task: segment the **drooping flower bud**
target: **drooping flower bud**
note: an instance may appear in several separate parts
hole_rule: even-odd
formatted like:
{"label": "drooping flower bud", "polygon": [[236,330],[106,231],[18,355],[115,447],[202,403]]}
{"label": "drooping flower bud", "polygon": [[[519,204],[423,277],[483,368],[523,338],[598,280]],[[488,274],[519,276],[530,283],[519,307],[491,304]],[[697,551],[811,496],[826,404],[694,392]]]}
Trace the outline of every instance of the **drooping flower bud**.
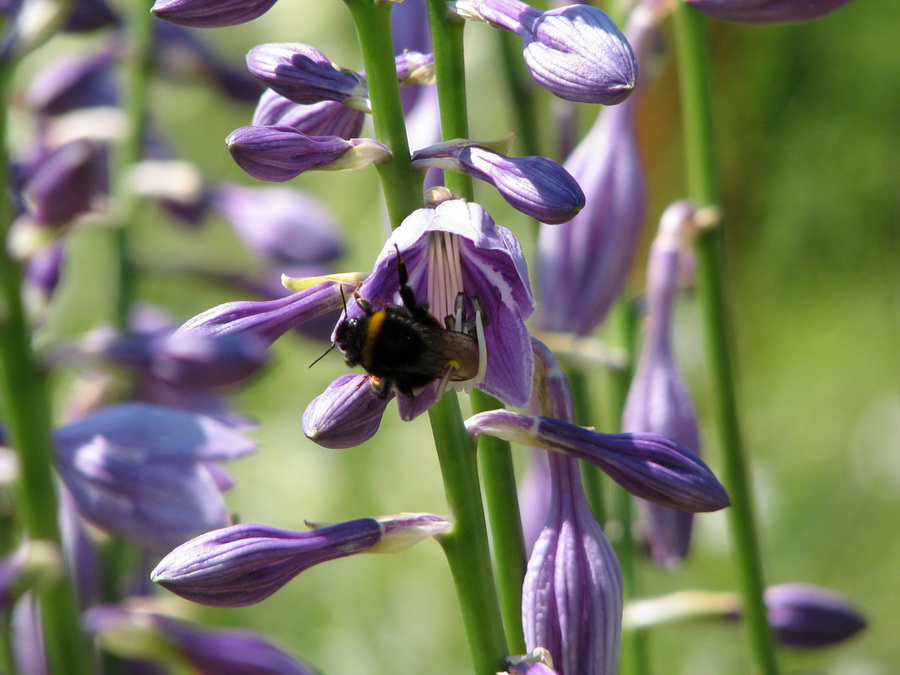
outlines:
{"label": "drooping flower bud", "polygon": [[293,102],[272,89],[266,89],[260,97],[251,122],[252,126],[289,126],[309,136],[336,136],[346,139],[356,138],[361,134],[366,114],[335,101],[325,101],[304,105]]}
{"label": "drooping flower bud", "polygon": [[380,545],[385,553],[403,548],[424,538],[446,532],[450,526],[446,520],[429,514],[402,514],[378,519],[365,518],[300,532],[291,531],[258,524],[242,524],[208,532],[181,545],[166,556],[151,573],[151,579],[171,591],[192,601],[211,606],[234,607],[250,605],[262,601],[306,569],[320,563],[364,552],[377,552]]}
{"label": "drooping flower bud", "polygon": [[849,2],[849,0],[685,0],[686,4],[704,13],[722,20],[746,23],[775,23],[796,22],[814,19],[836,10]]}
{"label": "drooping flower bud", "polygon": [[260,180],[271,182],[283,182],[292,179],[309,170],[351,170],[386,161],[390,156],[389,150],[381,143],[372,139],[355,139],[347,140],[334,136],[310,137],[292,127],[284,126],[245,126],[234,131],[226,139],[226,146],[237,164],[250,175]]}
{"label": "drooping flower bud", "polygon": [[413,165],[420,168],[431,167],[464,173],[492,184],[509,204],[521,212],[545,223],[566,223],[584,206],[585,200],[582,190],[573,177],[559,164],[543,156],[508,157],[505,153],[510,141],[510,137],[494,143],[482,143],[460,140],[439,143],[416,151],[412,158]]}
{"label": "drooping flower bud", "polygon": [[248,22],[264,14],[275,4],[276,0],[157,0],[151,9],[152,13],[161,19],[187,26],[205,28],[231,26]]}
{"label": "drooping flower bud", "polygon": [[325,391],[310,402],[303,415],[302,424],[305,435],[311,440],[324,447],[342,449],[356,446],[371,438],[378,430],[383,413],[392,396],[379,397],[374,392],[368,376],[347,374],[340,377],[329,385]]}
{"label": "drooping flower bud", "polygon": [[628,42],[610,18],[601,10],[590,5],[574,4],[543,12],[517,0],[458,0],[453,3],[454,11],[464,18],[487,22],[492,26],[514,32],[522,38],[525,63],[537,83],[562,99],[587,103],[616,104],[624,100],[636,85],[637,63]]}
{"label": "drooping flower bud", "polygon": [[367,87],[364,78],[355,72],[336,66],[323,53],[311,46],[299,43],[270,43],[254,47],[247,55],[247,64],[250,72],[267,86],[295,103],[310,104],[326,100],[335,101],[364,112],[370,111]]}
{"label": "drooping flower bud", "polygon": [[836,592],[810,584],[798,583],[787,583],[767,588],[764,595],[768,619],[778,643],[799,648],[813,648],[829,646],[844,641],[865,628],[866,620],[846,598]]}

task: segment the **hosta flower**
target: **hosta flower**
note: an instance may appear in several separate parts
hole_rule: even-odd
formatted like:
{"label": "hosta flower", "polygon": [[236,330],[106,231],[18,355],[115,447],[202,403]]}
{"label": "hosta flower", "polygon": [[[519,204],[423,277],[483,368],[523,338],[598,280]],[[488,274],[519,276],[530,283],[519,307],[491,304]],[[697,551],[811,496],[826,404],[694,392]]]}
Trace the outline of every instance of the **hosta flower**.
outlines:
{"label": "hosta flower", "polygon": [[778,23],[810,20],[829,13],[847,4],[850,0],[684,0],[687,4],[702,12],[723,20],[748,23]]}
{"label": "hosta flower", "polygon": [[345,139],[355,138],[361,134],[366,113],[346,106],[339,102],[327,100],[304,105],[293,102],[272,89],[266,89],[260,97],[251,122],[252,126],[289,126],[309,136],[335,136]]}
{"label": "hosta flower", "polygon": [[[677,202],[666,210],[661,219],[659,233],[651,246],[647,268],[646,323],[638,363],[623,413],[622,430],[628,432],[642,431],[660,433],[675,439],[699,455],[699,434],[693,405],[680,372],[675,362],[671,336],[672,315],[682,262],[687,254],[694,211],[688,202]],[[675,565],[685,558],[690,542],[693,514],[648,503],[641,500],[638,504],[653,558],[661,565]]]}
{"label": "hosta flower", "polygon": [[379,397],[374,391],[369,377],[361,375],[348,375],[341,376],[307,406],[302,419],[302,427],[306,436],[318,444],[330,448],[347,448],[359,445],[373,436],[379,428],[382,416],[391,397]]}
{"label": "hosta flower", "polygon": [[601,10],[590,5],[574,4],[543,12],[517,0],[458,0],[453,3],[454,11],[464,18],[482,21],[517,34],[522,38],[525,63],[537,83],[561,98],[577,102],[611,104],[619,103],[627,97],[636,84],[637,64],[629,44],[611,19]]}
{"label": "hosta flower", "polygon": [[144,609],[137,600],[119,605],[97,605],[88,609],[82,616],[82,628],[96,638],[103,649],[124,659],[159,662],[176,667],[190,666],[192,672],[208,674],[249,673],[256,675],[314,675],[314,670],[298,660],[265,636],[254,631],[238,629],[209,629]]}
{"label": "hosta flower", "polygon": [[809,584],[797,583],[788,583],[767,588],[764,595],[768,621],[778,642],[785,645],[802,648],[813,648],[834,645],[856,634],[866,626],[866,620],[846,598],[836,592]]}
{"label": "hosta flower", "polygon": [[322,52],[311,46],[299,43],[273,43],[256,46],[247,54],[247,64],[250,72],[267,86],[295,103],[306,104],[316,103],[325,100],[337,101],[345,105],[365,112],[369,111],[368,91],[363,77],[353,71],[336,66]]}
{"label": "hosta flower", "polygon": [[64,54],[44,67],[31,78],[25,93],[25,103],[41,115],[52,116],[61,115],[74,109],[101,106],[111,106],[116,103],[117,95],[114,73],[115,62],[119,54],[118,44],[110,42],[102,45],[96,51],[83,55]]}
{"label": "hosta flower", "polygon": [[152,580],[173,592],[192,601],[211,606],[230,607],[244,606],[261,602],[303,571],[317,564],[365,552],[393,552],[409,547],[422,539],[447,532],[451,524],[442,518],[429,514],[402,514],[378,518],[365,518],[299,532],[254,524],[242,524],[208,532],[181,545],[166,556],[151,573]]}
{"label": "hosta flower", "polygon": [[584,194],[576,181],[564,168],[554,161],[542,156],[514,157],[506,156],[504,147],[509,143],[479,143],[471,141],[458,140],[436,144],[416,151],[412,158],[413,166],[437,168],[465,173],[493,185],[507,202],[521,212],[545,223],[562,223],[571,219],[584,205]]}
{"label": "hosta flower", "polygon": [[227,479],[218,462],[239,457],[252,451],[256,445],[239,432],[209,417],[178,410],[138,403],[123,403],[106,408],[59,429],[54,434],[56,465],[82,516],[98,527],[112,534],[135,542],[151,552],[165,552],[199,532],[226,525],[231,520],[221,495]]}
{"label": "hosta flower", "polygon": [[246,126],[233,131],[226,139],[226,145],[236,163],[251,176],[260,180],[271,182],[285,182],[309,170],[348,170],[362,168],[370,164],[387,161],[391,154],[384,145],[372,139],[354,139],[348,140],[335,136],[310,137],[290,126]]}
{"label": "hosta flower", "polygon": [[230,26],[245,23],[257,18],[265,13],[275,4],[276,0],[156,0],[150,11],[159,18],[186,26],[199,27],[217,27]]}
{"label": "hosta flower", "polygon": [[542,648],[538,648],[526,655],[507,658],[508,671],[504,671],[506,675],[555,675],[558,671],[554,670],[552,666],[552,657],[546,649]]}
{"label": "hosta flower", "polygon": [[[621,105],[601,111],[589,132],[565,161],[564,166],[575,178],[585,192],[587,205],[564,227],[541,227],[537,252],[537,271],[541,303],[539,326],[544,330],[589,335],[601,324],[625,283],[641,233],[645,207],[645,186],[633,128],[637,99],[634,95]],[[643,63],[657,33],[657,19],[640,6],[632,14],[626,31],[635,49],[639,62]]]}
{"label": "hosta flower", "polygon": [[[481,322],[483,338],[478,337],[478,373],[459,383],[462,387],[474,385],[510,405],[521,406],[528,402],[533,362],[528,332],[524,325],[534,306],[527,279],[526,265],[518,242],[511,232],[495,223],[480,205],[459,200],[449,200],[414,212],[391,234],[376,262],[373,272],[357,291],[357,295],[377,310],[386,304],[399,302],[399,262],[401,258],[409,276],[409,287],[417,303],[427,303],[428,310],[439,322],[445,317],[455,317],[461,300],[464,319],[457,330],[464,329],[469,317],[477,321],[479,312],[487,319]],[[410,419],[425,410],[440,393],[441,383],[436,381],[410,396],[398,396],[401,417]],[[347,319],[352,320],[367,314],[360,302],[348,302]]]}

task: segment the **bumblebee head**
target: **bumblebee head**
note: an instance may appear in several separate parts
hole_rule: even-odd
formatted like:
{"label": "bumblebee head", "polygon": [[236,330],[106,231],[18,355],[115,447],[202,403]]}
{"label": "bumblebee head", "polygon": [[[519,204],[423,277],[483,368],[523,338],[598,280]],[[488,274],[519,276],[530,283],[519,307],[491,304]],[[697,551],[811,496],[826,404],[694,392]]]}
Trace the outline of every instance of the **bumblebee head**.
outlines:
{"label": "bumblebee head", "polygon": [[368,316],[361,316],[343,320],[337,327],[335,333],[335,345],[344,356],[346,365],[353,367],[360,364],[368,332],[367,328]]}

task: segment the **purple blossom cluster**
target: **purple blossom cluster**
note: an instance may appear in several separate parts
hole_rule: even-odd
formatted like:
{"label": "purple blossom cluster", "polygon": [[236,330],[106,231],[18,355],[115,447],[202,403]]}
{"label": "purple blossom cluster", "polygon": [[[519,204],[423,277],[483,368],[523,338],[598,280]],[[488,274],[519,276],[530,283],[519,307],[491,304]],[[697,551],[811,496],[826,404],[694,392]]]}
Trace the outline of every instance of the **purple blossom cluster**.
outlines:
{"label": "purple blossom cluster", "polygon": [[[679,281],[690,264],[690,243],[704,219],[696,205],[679,200],[664,213],[647,259],[646,318],[618,434],[578,424],[565,361],[548,348],[567,334],[590,340],[620,296],[639,249],[647,201],[635,130],[639,94],[668,8],[657,0],[637,2],[623,33],[606,13],[592,5],[568,4],[544,11],[517,0],[460,0],[444,3],[450,22],[479,22],[522,39],[522,64],[539,88],[568,103],[606,105],[566,160],[510,154],[513,136],[496,141],[441,138],[434,84],[442,65],[422,39],[425,18],[400,4],[390,9],[411,34],[395,40],[427,50],[402,49],[388,66],[387,78],[407,102],[405,126],[415,146],[402,154],[377,124],[371,138],[363,135],[369,118],[381,115],[374,94],[385,78],[337,65],[315,46],[298,43],[262,43],[247,53],[245,70],[232,67],[189,29],[242,25],[266,14],[276,1],[156,0],[150,70],[173,78],[193,71],[233,100],[256,105],[248,124],[230,132],[224,143],[236,165],[256,181],[284,184],[312,170],[341,171],[406,164],[414,176],[415,202],[378,246],[372,270],[363,274],[335,271],[345,246],[333,214],[322,202],[290,186],[249,186],[211,180],[170,152],[164,134],[147,132],[128,178],[112,178],[113,146],[124,134],[123,102],[115,72],[130,47],[118,11],[101,0],[80,0],[38,30],[27,24],[25,3],[0,3],[7,27],[0,57],[11,63],[34,48],[46,31],[108,31],[87,53],[54,61],[32,77],[22,101],[37,122],[35,137],[17,151],[10,180],[17,206],[5,245],[22,271],[31,327],[41,327],[63,278],[70,231],[110,221],[130,199],[151,199],[159,210],[192,229],[225,220],[254,269],[250,273],[191,269],[190,275],[252,293],[177,322],[149,307],[134,307],[117,324],[55,343],[41,353],[41,368],[71,371],[75,383],[49,440],[58,485],[62,554],[39,539],[0,552],[0,609],[19,612],[14,649],[19,664],[43,664],[34,593],[68,571],[77,591],[82,630],[101,647],[139,668],[150,660],[203,673],[313,673],[312,668],[261,633],[232,629],[206,629],[170,615],[154,591],[157,586],[194,603],[227,609],[261,603],[315,565],[363,553],[398,552],[432,536],[449,550],[458,547],[459,514],[401,513],[291,529],[234,520],[225,498],[235,482],[223,465],[254,453],[253,423],[235,411],[228,394],[268,368],[274,343],[295,329],[325,339],[356,372],[341,375],[307,403],[300,425],[307,438],[324,448],[356,448],[375,436],[393,400],[403,422],[440,408],[449,392],[479,392],[493,403],[458,421],[460,453],[488,436],[531,448],[533,484],[509,526],[534,532],[520,581],[522,651],[494,664],[513,674],[609,675],[619,670],[621,636],[630,616],[613,530],[591,509],[580,466],[588,463],[636,499],[639,517],[634,530],[655,562],[671,568],[687,558],[696,514],[726,509],[732,497],[700,455],[700,433],[690,392],[676,362],[672,321]],[[808,647],[837,643],[861,629],[866,622],[842,596],[798,584],[771,587],[764,598],[776,638],[785,644]],[[827,13],[847,1],[684,0],[714,17],[753,23],[802,20]],[[436,171],[461,173],[491,186],[510,207],[536,221],[536,294],[520,237],[479,203],[440,184]],[[101,593],[99,541],[120,540],[134,547],[140,578],[125,594]],[[672,619],[671,604],[634,605],[631,618],[640,629]],[[704,616],[738,620],[744,608],[729,600]]]}

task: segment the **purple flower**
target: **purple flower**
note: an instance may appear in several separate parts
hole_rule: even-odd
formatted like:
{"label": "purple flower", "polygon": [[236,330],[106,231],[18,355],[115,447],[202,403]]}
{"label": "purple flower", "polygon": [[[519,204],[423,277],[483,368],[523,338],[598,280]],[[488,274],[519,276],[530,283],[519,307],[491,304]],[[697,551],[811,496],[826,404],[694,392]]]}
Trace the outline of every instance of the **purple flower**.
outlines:
{"label": "purple flower", "polygon": [[595,464],[632,494],[671,508],[694,511],[714,511],[730,505],[727,493],[706,465],[688,449],[676,441],[660,434],[646,433],[604,434],[554,418],[529,416],[502,410],[495,410],[477,414],[466,420],[466,427],[473,436],[485,433],[507,440],[565,453]]}
{"label": "purple flower", "polygon": [[159,18],[182,25],[202,28],[231,26],[248,22],[261,16],[273,6],[276,0],[157,0],[150,11]]}
{"label": "purple flower", "polygon": [[169,553],[150,574],[152,580],[184,598],[206,605],[224,607],[246,606],[262,601],[306,569],[320,563],[364,552],[392,552],[412,545],[423,538],[444,533],[449,529],[449,523],[440,517],[427,514],[404,514],[376,519],[365,518],[300,532],[253,524],[240,524],[206,533],[187,542]]}
{"label": "purple flower", "polygon": [[[644,431],[667,435],[699,454],[699,434],[693,405],[682,377],[674,359],[671,336],[671,322],[680,269],[685,256],[689,254],[689,232],[692,228],[693,206],[683,201],[671,205],[662,216],[658,235],[651,246],[648,263],[646,300],[647,314],[642,348],[623,414],[622,430],[628,432]],[[670,509],[640,500],[638,504],[654,560],[660,565],[676,566],[688,554],[694,514]]]}
{"label": "purple flower", "polygon": [[865,628],[866,620],[846,598],[835,592],[814,585],[799,583],[788,583],[767,588],[764,595],[768,620],[773,629],[776,640],[781,644],[801,648],[813,648],[829,646],[844,641]]}
{"label": "purple flower", "polygon": [[214,191],[211,203],[229,222],[249,249],[268,264],[295,266],[318,265],[332,261],[342,254],[343,246],[335,217],[322,202],[298,190],[283,186],[248,187],[235,184],[223,184]]}
{"label": "purple flower", "polygon": [[266,89],[260,97],[251,122],[253,126],[289,126],[309,136],[335,136],[345,139],[353,139],[361,134],[365,118],[364,113],[335,101],[326,100],[306,105],[297,104],[272,89]]}
{"label": "purple flower", "polygon": [[[476,297],[483,314],[483,340],[479,339],[479,373],[471,381],[458,383],[463,387],[474,385],[510,405],[521,406],[528,402],[533,364],[529,335],[524,323],[534,308],[527,277],[527,268],[518,242],[509,230],[497,225],[480,205],[459,200],[447,200],[433,207],[416,210],[393,232],[383,248],[372,273],[358,290],[358,295],[377,309],[384,304],[399,302],[398,251],[409,273],[409,284],[418,303],[427,302],[430,313],[436,317],[454,316],[460,296],[468,304],[466,316],[476,315],[471,299]],[[439,394],[439,383],[435,382],[412,397],[398,396],[401,417],[408,420],[426,410]],[[351,319],[365,314],[357,302],[348,303],[347,316]]]}
{"label": "purple flower", "polygon": [[574,4],[543,12],[517,0],[458,0],[453,4],[455,12],[464,18],[483,21],[493,26],[516,33],[523,39],[525,63],[537,83],[561,98],[577,102],[615,104],[625,100],[636,84],[637,64],[629,44],[613,22],[601,9],[588,5]]}
{"label": "purple flower", "polygon": [[250,175],[260,180],[271,182],[284,182],[310,170],[345,170],[361,168],[370,164],[387,161],[391,154],[383,144],[371,139],[355,139],[347,140],[334,136],[310,137],[290,126],[246,126],[233,131],[226,139],[226,146],[237,164]]}
{"label": "purple flower", "polygon": [[23,294],[29,314],[33,322],[40,323],[46,316],[62,276],[62,272],[67,256],[66,249],[62,241],[57,240],[50,243],[33,254],[28,260],[24,277]]}
{"label": "purple flower", "polygon": [[295,103],[310,104],[326,100],[335,101],[352,108],[366,112],[370,110],[367,88],[363,77],[353,71],[336,66],[322,52],[308,45],[297,43],[273,43],[256,46],[247,54],[247,64],[250,72],[267,86]]}
{"label": "purple flower", "polygon": [[66,53],[43,68],[30,80],[25,95],[25,100],[28,106],[42,115],[55,116],[80,108],[116,105],[117,91],[114,75],[115,61],[119,54],[118,43],[110,41],[95,51],[84,56]]}
{"label": "purple flower", "polygon": [[45,540],[24,541],[12,551],[0,556],[0,611],[7,612],[11,609],[21,595],[30,590],[55,585],[63,574],[63,561],[57,546]]}
{"label": "purple flower", "polygon": [[302,427],[306,436],[323,447],[343,449],[358,446],[373,436],[379,428],[382,416],[391,396],[379,397],[373,390],[369,376],[347,374],[340,377],[329,385],[327,389],[307,406],[302,419]]}
{"label": "purple flower", "polygon": [[527,655],[506,658],[508,668],[505,675],[556,675],[558,671],[554,670],[552,666],[552,658],[548,650],[541,648],[537,648]]}
{"label": "purple flower", "polygon": [[836,10],[849,2],[849,0],[684,0],[687,4],[704,13],[722,20],[747,23],[772,23],[795,22],[814,19]]}
{"label": "purple flower", "polygon": [[[541,307],[539,323],[542,330],[589,335],[601,324],[614,301],[620,295],[640,238],[645,206],[645,186],[633,129],[637,98],[633,97],[620,106],[602,110],[592,128],[563,164],[585,191],[587,205],[564,228],[541,227],[537,249]],[[639,7],[632,15],[627,31],[642,64],[657,32],[657,20]]]}
{"label": "purple flower", "polygon": [[77,422],[64,426],[55,432],[56,464],[63,481],[72,494],[82,516],[95,525],[115,535],[135,542],[150,551],[165,552],[197,533],[227,524],[230,519],[222,497],[224,475],[216,463],[239,457],[252,451],[255,444],[237,431],[210,417],[141,403],[123,403],[103,409]]}
{"label": "purple flower", "polygon": [[415,167],[431,167],[465,173],[493,185],[510,205],[529,216],[546,223],[562,223],[570,220],[584,206],[585,198],[580,186],[564,168],[554,161],[542,156],[510,157],[492,147],[509,145],[502,141],[495,144],[481,144],[470,141],[449,141],[424,148],[414,153],[412,160]]}
{"label": "purple flower", "polygon": [[314,671],[263,635],[254,631],[235,629],[207,629],[144,609],[138,601],[116,605],[99,605],[89,608],[82,616],[82,627],[97,639],[104,649],[125,659],[158,660],[168,664],[175,655],[179,664],[186,664],[195,672],[203,674],[229,674],[252,673],[256,675],[314,675]]}

